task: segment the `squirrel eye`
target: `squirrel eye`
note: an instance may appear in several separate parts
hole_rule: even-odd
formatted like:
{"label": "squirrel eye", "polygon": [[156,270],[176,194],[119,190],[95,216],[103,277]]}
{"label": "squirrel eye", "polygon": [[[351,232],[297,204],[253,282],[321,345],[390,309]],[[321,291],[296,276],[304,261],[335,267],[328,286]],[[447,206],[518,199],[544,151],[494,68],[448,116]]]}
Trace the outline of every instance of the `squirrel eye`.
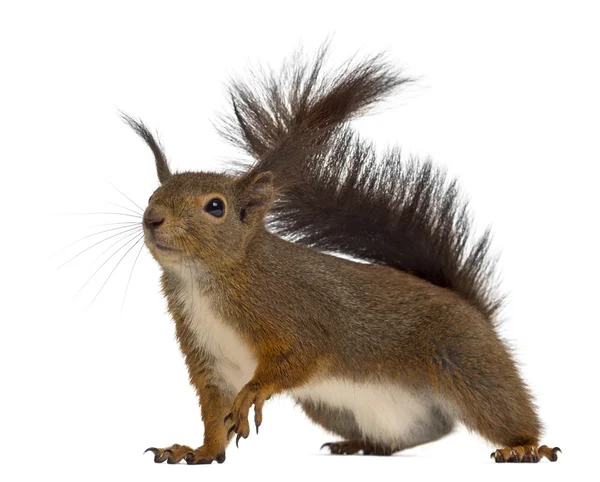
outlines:
{"label": "squirrel eye", "polygon": [[225,209],[223,200],[217,198],[213,198],[205,205],[204,210],[208,213],[216,217],[223,217]]}

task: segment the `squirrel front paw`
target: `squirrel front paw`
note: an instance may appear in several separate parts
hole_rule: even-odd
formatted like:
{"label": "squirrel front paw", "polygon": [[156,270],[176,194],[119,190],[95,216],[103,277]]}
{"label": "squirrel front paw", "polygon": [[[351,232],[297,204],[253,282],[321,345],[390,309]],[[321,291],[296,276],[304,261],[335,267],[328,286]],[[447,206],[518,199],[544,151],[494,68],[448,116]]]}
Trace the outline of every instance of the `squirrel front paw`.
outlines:
{"label": "squirrel front paw", "polygon": [[248,419],[250,406],[254,405],[255,415],[255,423],[257,435],[262,421],[262,411],[265,401],[269,398],[269,394],[266,390],[258,388],[250,383],[241,390],[235,399],[232,407],[232,411],[225,417],[224,422],[226,425],[231,424],[227,434],[228,438],[233,433],[237,433],[236,442],[236,446],[239,447],[239,442],[240,438],[248,438],[250,431]]}
{"label": "squirrel front paw", "polygon": [[184,459],[188,465],[209,464],[216,460],[219,464],[225,462],[225,451],[210,450],[207,446],[202,446],[196,449],[190,447],[185,445],[174,444],[167,448],[158,448],[150,447],[143,452],[145,453],[149,451],[154,453],[154,463],[161,463],[166,460],[168,464],[176,464]]}

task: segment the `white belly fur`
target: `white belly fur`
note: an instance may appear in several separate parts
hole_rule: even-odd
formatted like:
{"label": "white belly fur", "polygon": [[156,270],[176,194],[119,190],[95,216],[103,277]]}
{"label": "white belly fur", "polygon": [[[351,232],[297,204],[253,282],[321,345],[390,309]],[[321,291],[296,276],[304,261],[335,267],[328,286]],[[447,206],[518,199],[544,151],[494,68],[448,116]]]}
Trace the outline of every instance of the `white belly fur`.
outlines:
{"label": "white belly fur", "polygon": [[[336,408],[348,410],[353,413],[358,426],[365,437],[392,445],[399,441],[412,430],[419,421],[427,417],[428,404],[398,386],[386,385],[379,383],[361,383],[338,378],[323,378],[319,377],[298,388],[291,390],[289,394],[300,400],[309,400]],[[253,376],[257,363],[253,354],[232,327],[221,321],[211,307],[210,300],[203,296],[188,278],[182,297],[188,316],[187,321],[199,344],[214,357],[216,374],[223,384],[222,388],[235,396],[240,390]]]}
{"label": "white belly fur", "polygon": [[321,403],[331,407],[348,410],[353,413],[357,424],[364,437],[391,445],[396,445],[408,436],[420,421],[427,420],[429,405],[425,400],[420,400],[399,386],[379,383],[363,383],[337,378],[320,378],[292,391],[292,395],[300,400],[309,400],[315,403]]}

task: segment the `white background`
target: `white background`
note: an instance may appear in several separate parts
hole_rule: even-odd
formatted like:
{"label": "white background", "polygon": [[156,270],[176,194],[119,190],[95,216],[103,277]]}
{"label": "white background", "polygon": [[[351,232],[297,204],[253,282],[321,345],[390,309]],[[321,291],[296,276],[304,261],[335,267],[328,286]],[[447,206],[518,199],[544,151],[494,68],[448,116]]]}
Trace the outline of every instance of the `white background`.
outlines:
{"label": "white background", "polygon": [[[592,478],[598,428],[596,388],[598,363],[598,200],[599,124],[598,15],[592,2],[369,2],[260,2],[205,4],[198,2],[2,2],[0,9],[0,127],[2,232],[0,238],[2,258],[0,473],[2,480],[154,480],[291,480],[438,479],[443,476],[477,480],[529,479],[562,480],[579,472]],[[216,134],[210,122],[228,106],[223,81],[257,63],[277,64],[302,43],[310,53],[329,35],[333,35],[332,65],[358,51],[365,54],[386,50],[392,60],[421,80],[373,115],[356,123],[357,129],[383,146],[400,142],[406,153],[432,157],[459,178],[480,226],[493,225],[504,288],[509,294],[502,334],[511,340],[525,377],[536,396],[546,428],[544,442],[564,449],[558,464],[497,465],[487,458],[494,447],[462,429],[443,440],[388,458],[326,456],[318,450],[322,443],[336,439],[310,423],[285,396],[267,404],[262,431],[228,450],[226,464],[196,467],[155,465],[144,448],[179,443],[200,446],[203,430],[196,402],[159,289],[157,266],[145,251],[140,255],[123,308],[122,301],[136,250],[127,256],[92,306],[87,307],[117,261],[117,255],[72,299],[98,266],[103,243],[59,269],[61,264],[101,236],[66,245],[101,229],[94,225],[136,218],[69,213],[127,212],[108,203],[136,208],[111,187],[111,182],[142,207],[157,184],[150,151],[118,119],[117,108],[138,116],[159,131],[174,168],[217,170],[235,153]]]}

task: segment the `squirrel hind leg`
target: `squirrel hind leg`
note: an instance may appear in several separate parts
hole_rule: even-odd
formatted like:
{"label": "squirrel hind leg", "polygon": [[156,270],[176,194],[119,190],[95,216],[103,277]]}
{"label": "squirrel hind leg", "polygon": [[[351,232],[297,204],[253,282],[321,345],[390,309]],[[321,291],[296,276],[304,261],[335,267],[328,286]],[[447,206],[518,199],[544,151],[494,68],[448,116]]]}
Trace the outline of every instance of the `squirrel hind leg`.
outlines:
{"label": "squirrel hind leg", "polygon": [[446,412],[436,407],[431,407],[427,416],[412,428],[410,439],[405,435],[395,442],[374,440],[364,435],[357,423],[353,413],[349,410],[336,408],[323,404],[310,401],[300,401],[301,406],[310,419],[327,430],[340,436],[346,440],[326,443],[321,448],[328,448],[331,454],[350,455],[360,452],[364,455],[391,455],[396,452],[437,440],[448,434],[453,430],[455,422]]}
{"label": "squirrel hind leg", "polygon": [[303,410],[312,421],[321,426],[328,431],[333,433],[347,440],[362,440],[363,436],[353,414],[350,410],[331,407],[327,405],[309,400],[304,400],[299,402]]}
{"label": "squirrel hind leg", "polygon": [[327,448],[331,454],[342,455],[352,455],[360,452],[365,455],[391,455],[394,451],[391,446],[372,443],[365,440],[352,412],[350,410],[331,407],[327,405],[308,400],[300,402],[304,411],[311,420],[327,430],[340,436],[346,440],[335,442],[329,442],[322,445],[321,449]]}
{"label": "squirrel hind leg", "polygon": [[438,354],[436,372],[432,381],[439,389],[440,394],[453,406],[457,416],[468,428],[478,432],[485,438],[497,446],[502,447],[490,455],[498,462],[537,462],[543,457],[555,462],[560,449],[544,446],[538,447],[542,427],[529,390],[521,378],[517,368],[508,351],[495,333],[490,332],[487,337],[482,336],[478,339],[463,338],[458,342],[454,341]]}

